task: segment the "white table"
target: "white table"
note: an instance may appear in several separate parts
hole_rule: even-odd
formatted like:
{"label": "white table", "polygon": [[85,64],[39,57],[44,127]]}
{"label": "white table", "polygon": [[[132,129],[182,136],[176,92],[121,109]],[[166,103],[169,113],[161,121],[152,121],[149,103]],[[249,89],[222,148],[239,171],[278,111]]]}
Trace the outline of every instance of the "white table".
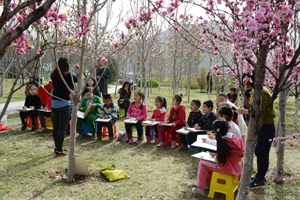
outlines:
{"label": "white table", "polygon": [[41,112],[51,113],[51,110],[38,109],[37,110]]}
{"label": "white table", "polygon": [[94,121],[97,122],[102,122],[106,123],[110,121],[112,119],[107,119],[101,118],[103,119],[100,118],[98,118]]}
{"label": "white table", "polygon": [[23,108],[19,109],[17,109],[17,111],[22,112],[27,112],[32,110],[34,109],[28,108],[25,109]]}
{"label": "white table", "polygon": [[163,126],[173,126],[173,124],[171,123],[161,123],[158,125]]}
{"label": "white table", "polygon": [[124,120],[123,123],[134,124],[135,124],[139,121],[136,120],[136,118],[131,118]]}
{"label": "white table", "polygon": [[193,154],[192,157],[198,158],[202,160],[211,161],[209,162],[217,163],[217,161],[207,153],[205,152],[199,152],[201,153]]}
{"label": "white table", "polygon": [[160,121],[150,121],[146,120],[148,121],[143,121],[143,125],[146,126],[153,126],[157,125],[161,123]]}
{"label": "white table", "polygon": [[214,145],[206,143],[202,141],[202,138],[207,138],[207,135],[198,135],[197,137],[197,141],[190,145],[192,145],[192,146],[204,148],[216,151],[217,149],[218,148]]}

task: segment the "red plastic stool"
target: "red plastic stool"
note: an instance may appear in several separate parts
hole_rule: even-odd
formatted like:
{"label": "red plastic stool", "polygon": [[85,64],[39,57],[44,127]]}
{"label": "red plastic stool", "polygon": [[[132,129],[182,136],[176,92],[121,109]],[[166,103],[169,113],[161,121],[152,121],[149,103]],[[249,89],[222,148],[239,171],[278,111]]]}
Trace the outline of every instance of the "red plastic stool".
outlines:
{"label": "red plastic stool", "polygon": [[[172,137],[170,133],[169,132],[169,131],[166,132],[165,145],[167,146],[169,142],[171,145],[172,141]],[[176,140],[178,144],[178,147],[181,147],[182,145],[181,141],[180,140],[179,133],[176,133]]]}
{"label": "red plastic stool", "polygon": [[[102,137],[109,137],[109,134],[106,126],[103,125]],[[117,134],[116,125],[115,123],[113,126],[114,131],[113,131],[115,139],[116,137],[117,139]]]}
{"label": "red plastic stool", "polygon": [[[32,126],[32,122],[31,117],[30,115],[27,115],[25,119],[26,124],[25,129],[26,131],[27,127],[31,127]],[[35,119],[36,126],[36,130],[38,130],[40,126],[39,121],[39,116],[36,116]]]}

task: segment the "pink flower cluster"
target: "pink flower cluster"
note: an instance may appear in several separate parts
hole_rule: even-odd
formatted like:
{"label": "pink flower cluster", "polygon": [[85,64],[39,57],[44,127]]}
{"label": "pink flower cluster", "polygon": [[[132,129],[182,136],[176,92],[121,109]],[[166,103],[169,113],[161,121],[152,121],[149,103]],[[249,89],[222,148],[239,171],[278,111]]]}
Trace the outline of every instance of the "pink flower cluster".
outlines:
{"label": "pink flower cluster", "polygon": [[146,21],[150,21],[152,18],[151,11],[150,13],[147,9],[143,9],[141,13],[140,14],[139,19],[141,22],[145,20]]}
{"label": "pink flower cluster", "polygon": [[88,21],[88,17],[86,15],[82,15],[80,19],[80,24],[77,26],[82,27],[86,27],[86,22]]}
{"label": "pink flower cluster", "polygon": [[127,29],[130,29],[132,24],[133,27],[137,27],[137,25],[138,19],[136,17],[130,16],[132,17],[128,17],[130,18],[124,23]]}
{"label": "pink flower cluster", "polygon": [[24,49],[28,44],[29,43],[27,39],[26,40],[25,35],[23,32],[20,37],[17,39],[13,41],[13,46],[16,47],[15,51],[19,54],[24,54],[26,53]]}

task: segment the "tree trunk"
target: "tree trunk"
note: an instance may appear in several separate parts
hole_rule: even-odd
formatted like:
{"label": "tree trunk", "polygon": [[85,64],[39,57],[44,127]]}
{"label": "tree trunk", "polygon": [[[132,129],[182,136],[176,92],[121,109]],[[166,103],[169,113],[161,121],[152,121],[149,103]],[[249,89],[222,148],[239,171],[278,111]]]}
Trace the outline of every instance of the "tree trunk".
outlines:
{"label": "tree trunk", "polygon": [[0,97],[4,97],[4,79],[2,79],[1,83],[0,96]]}
{"label": "tree trunk", "polygon": [[[279,136],[280,138],[284,138],[286,135],[286,102],[287,90],[283,90],[279,95],[279,120],[278,118],[279,124]],[[276,151],[277,157],[277,169],[274,181],[278,183],[281,183],[283,178],[284,172],[284,146],[285,148],[284,140],[279,140],[278,144],[277,153]]]}
{"label": "tree trunk", "polygon": [[239,189],[237,197],[238,200],[243,200],[247,199],[249,192],[252,169],[253,169],[253,162],[254,152],[257,140],[257,134],[260,129],[262,125],[263,118],[261,116],[261,104],[263,92],[263,88],[265,73],[266,70],[263,63],[265,64],[268,53],[268,46],[260,46],[260,52],[258,56],[258,60],[259,60],[255,69],[255,82],[253,100],[252,108],[250,111],[250,121],[248,129],[248,132],[244,157],[243,167],[241,179],[239,183]]}
{"label": "tree trunk", "polygon": [[161,73],[159,73],[159,93],[161,89]]}
{"label": "tree trunk", "polygon": [[299,108],[299,104],[298,97],[297,99],[295,95],[295,108],[296,110],[295,111],[293,123],[293,125],[295,128],[297,124],[297,120]]}

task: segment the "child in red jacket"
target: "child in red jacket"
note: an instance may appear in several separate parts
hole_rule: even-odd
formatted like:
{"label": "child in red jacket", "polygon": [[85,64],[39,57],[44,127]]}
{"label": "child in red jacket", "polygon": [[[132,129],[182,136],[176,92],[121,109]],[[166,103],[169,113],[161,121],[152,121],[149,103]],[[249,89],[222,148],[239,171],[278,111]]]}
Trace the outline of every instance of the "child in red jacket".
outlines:
{"label": "child in red jacket", "polygon": [[[157,96],[155,100],[155,106],[153,109],[153,113],[149,119],[147,120],[152,121],[159,121],[163,122],[166,121],[166,109],[167,105],[165,97]],[[155,144],[158,144],[159,142],[159,126],[158,124],[154,126],[153,125],[155,132]],[[150,131],[151,126],[146,126],[146,131],[147,143],[149,143],[151,142]]]}
{"label": "child in red jacket", "polygon": [[185,111],[185,107],[184,105],[180,105],[182,100],[182,95],[179,95],[177,94],[173,96],[172,101],[173,106],[170,111],[170,114],[167,120],[168,123],[172,123],[172,126],[168,127],[166,126],[162,126],[161,131],[161,143],[156,146],[161,147],[165,146],[165,134],[167,130],[172,136],[172,143],[171,148],[176,148],[176,131],[181,128],[186,126],[186,121],[185,119],[186,115]]}
{"label": "child in red jacket", "polygon": [[[208,188],[211,180],[211,176],[213,171],[218,172],[221,174],[240,175],[242,171],[242,159],[244,155],[245,148],[243,142],[237,137],[228,131],[229,127],[227,122],[223,119],[219,119],[213,122],[213,127],[216,134],[217,146],[217,154],[213,153],[209,154],[214,158],[217,163],[209,162],[211,161],[200,160],[198,167],[197,180],[197,187],[192,188],[192,192],[204,196],[206,195],[205,189]],[[208,141],[204,138],[203,138],[203,143]]]}

